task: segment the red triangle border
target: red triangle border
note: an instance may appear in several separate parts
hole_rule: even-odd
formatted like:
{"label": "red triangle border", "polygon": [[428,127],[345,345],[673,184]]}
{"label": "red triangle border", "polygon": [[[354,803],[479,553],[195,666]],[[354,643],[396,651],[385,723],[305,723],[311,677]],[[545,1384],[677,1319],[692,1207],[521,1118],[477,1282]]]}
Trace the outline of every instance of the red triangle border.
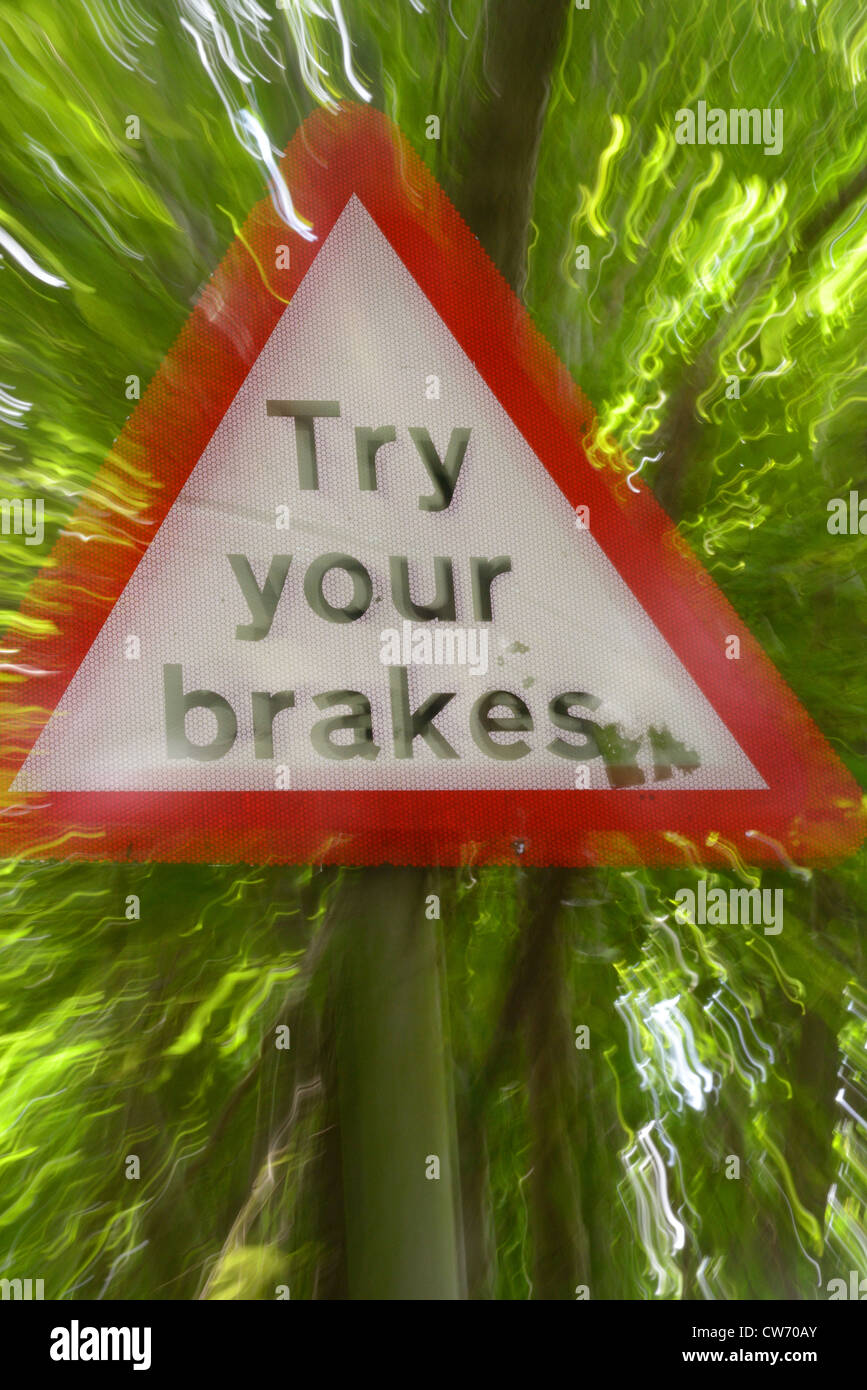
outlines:
{"label": "red triangle border", "polygon": [[[296,206],[311,220],[318,240],[308,243],[281,222],[268,198],[258,204],[217,270],[22,606],[22,614],[58,629],[48,638],[9,632],[2,645],[16,648],[15,666],[49,674],[25,675],[7,690],[7,743],[0,757],[0,856],[256,863],[616,865],[757,862],[822,862],[855,852],[867,831],[860,789],[646,487],[626,488],[624,471],[590,465],[584,445],[594,413],[569,374],[414,150],[384,114],[351,104],[309,117],[288,146],[282,169]],[[63,694],[332,227],[355,192],[573,507],[589,505],[593,534],[764,779],[767,792],[635,789],[566,791],[160,792],[14,794],[6,790]],[[724,649],[729,634],[741,638],[735,679]],[[280,244],[290,245],[291,268],[271,271]],[[132,490],[140,495],[133,512],[119,509]]]}

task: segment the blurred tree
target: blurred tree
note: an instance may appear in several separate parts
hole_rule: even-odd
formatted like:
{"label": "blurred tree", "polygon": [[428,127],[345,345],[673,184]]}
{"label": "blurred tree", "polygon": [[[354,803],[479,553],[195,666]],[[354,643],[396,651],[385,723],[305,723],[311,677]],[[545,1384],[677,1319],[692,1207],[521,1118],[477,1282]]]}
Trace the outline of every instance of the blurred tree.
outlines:
{"label": "blurred tree", "polygon": [[[0,1233],[1,1272],[44,1272],[48,1296],[157,1297],[346,1297],[358,1267],[363,1167],[346,1174],[346,1152],[379,1153],[380,1203],[393,1157],[365,1125],[384,1112],[345,1094],[349,1078],[368,1088],[412,1027],[437,1079],[426,1095],[461,1188],[457,1218],[444,1187],[424,1180],[437,1208],[439,1290],[493,1298],[570,1297],[585,1282],[594,1298],[823,1297],[829,1277],[867,1268],[863,919],[867,913],[864,856],[812,876],[786,862],[760,881],[786,888],[782,936],[677,923],[672,894],[696,878],[701,849],[684,837],[682,870],[560,875],[491,867],[438,876],[443,921],[413,934],[422,882],[413,870],[393,883],[403,913],[386,916],[387,889],[352,907],[355,876],[311,869],[2,863],[0,1118],[5,1181]],[[5,493],[46,497],[46,546],[2,545],[4,629],[130,408],[122,387],[130,372],[147,382],[267,177],[261,150],[282,147],[307,109],[335,98],[374,95],[433,166],[465,217],[599,410],[593,461],[610,467],[609,437],[632,459],[861,782],[867,774],[864,556],[857,539],[827,535],[827,499],[864,486],[867,137],[862,122],[864,25],[844,0],[790,7],[736,0],[683,12],[621,0],[582,11],[560,4],[355,0],[332,12],[295,0],[270,15],[234,1],[115,7],[7,2],[0,9],[8,98],[3,107],[1,418]],[[720,105],[783,104],[785,152],[675,145],[673,112],[710,94]],[[407,945],[426,968],[417,1021],[401,1014]],[[381,912],[381,973],[371,969],[350,921]],[[15,669],[2,670],[4,737],[15,737]],[[153,480],[134,476],[111,505],[133,510]],[[717,884],[750,884],[754,876],[734,858]],[[126,894],[141,897],[141,921],[123,918]],[[431,111],[443,121],[439,143],[424,136]],[[574,1048],[575,1026],[590,1027],[590,1049]],[[124,1174],[131,1153],[142,1160],[139,1179]],[[374,1000],[375,1027],[364,1024],[364,996]]]}

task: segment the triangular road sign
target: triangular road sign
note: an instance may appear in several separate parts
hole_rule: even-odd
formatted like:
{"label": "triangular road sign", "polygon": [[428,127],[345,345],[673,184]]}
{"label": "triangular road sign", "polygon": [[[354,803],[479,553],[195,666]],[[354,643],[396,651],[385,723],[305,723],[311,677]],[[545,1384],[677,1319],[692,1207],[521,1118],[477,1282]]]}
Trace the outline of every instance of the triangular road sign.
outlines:
{"label": "triangular road sign", "polygon": [[591,408],[420,160],[382,114],[355,106],[312,116],[290,145],[282,167],[294,199],[313,224],[311,240],[290,231],[267,199],[252,213],[130,420],[22,610],[39,623],[16,625],[2,644],[17,680],[3,765],[0,853],[160,860],[567,864],[818,860],[851,852],[864,836],[860,791],[646,488],[615,467],[590,466],[585,450]]}

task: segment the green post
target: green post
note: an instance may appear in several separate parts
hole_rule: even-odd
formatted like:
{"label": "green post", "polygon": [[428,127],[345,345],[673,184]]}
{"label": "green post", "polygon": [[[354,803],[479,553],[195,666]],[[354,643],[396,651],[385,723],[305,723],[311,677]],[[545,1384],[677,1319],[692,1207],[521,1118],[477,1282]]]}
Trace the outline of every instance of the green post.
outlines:
{"label": "green post", "polygon": [[448,1068],[439,921],[426,915],[427,872],[422,869],[384,867],[346,875],[335,944],[337,1060],[349,1296],[353,1299],[457,1299],[465,1296],[459,1237],[455,1123]]}

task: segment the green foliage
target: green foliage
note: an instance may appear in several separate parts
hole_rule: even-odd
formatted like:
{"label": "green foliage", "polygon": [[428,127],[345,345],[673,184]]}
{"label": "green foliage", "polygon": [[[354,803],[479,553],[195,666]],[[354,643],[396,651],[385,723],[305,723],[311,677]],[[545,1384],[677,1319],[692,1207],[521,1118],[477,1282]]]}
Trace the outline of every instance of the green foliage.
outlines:
{"label": "green foliage", "polygon": [[[606,467],[612,437],[679,519],[683,532],[856,776],[867,775],[861,645],[865,607],[863,541],[827,534],[826,502],[865,481],[865,230],[864,17],[846,3],[729,0],[687,11],[620,0],[570,13],[541,138],[525,295],[532,313],[599,411],[596,463]],[[867,911],[864,857],[814,875],[787,863],[759,877],[733,859],[718,885],[785,888],[783,934],[677,923],[673,892],[694,882],[696,849],[685,840],[683,871],[582,872],[553,879],[505,868],[439,875],[470,1294],[500,1298],[571,1297],[578,1281],[608,1298],[821,1297],[829,1277],[867,1271],[866,998],[861,924]],[[340,877],[310,870],[4,863],[0,868],[0,1123],[4,1200],[0,1214],[0,1272],[44,1277],[48,1297],[271,1297],[285,1283],[295,1299],[344,1293],[327,922]],[[216,2],[210,25],[193,5],[0,3],[3,168],[0,363],[4,496],[42,495],[50,522],[40,550],[6,538],[1,551],[3,612],[14,610],[129,413],[125,377],[150,378],[267,179],[255,132],[280,149],[315,102],[371,91],[446,183],[463,158],[457,113],[486,98],[485,8],[479,1],[345,0],[352,51],[310,0],[289,0],[271,16],[252,4]],[[674,112],[697,103],[785,108],[784,152],[676,145]],[[442,116],[442,142],[424,140],[427,114]],[[275,1050],[274,1028],[291,1023],[292,1050]],[[141,897],[141,921],[123,917],[127,894]],[[4,673],[4,702],[15,705],[15,672]],[[125,1177],[127,1155],[141,1157],[141,1179]],[[590,1027],[589,1050],[574,1047],[578,1025]],[[725,1177],[727,1156],[740,1158],[741,1177]]]}

